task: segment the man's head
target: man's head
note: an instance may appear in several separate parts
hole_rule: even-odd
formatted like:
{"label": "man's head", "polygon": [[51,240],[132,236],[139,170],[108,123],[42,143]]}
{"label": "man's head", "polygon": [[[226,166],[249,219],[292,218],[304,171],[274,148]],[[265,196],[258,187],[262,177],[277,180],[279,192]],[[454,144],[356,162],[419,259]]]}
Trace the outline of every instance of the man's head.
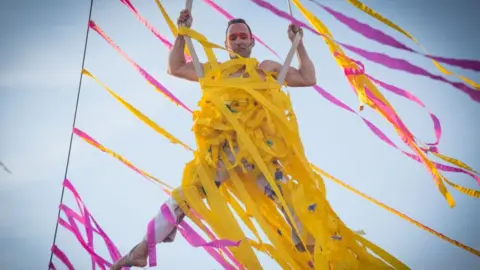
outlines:
{"label": "man's head", "polygon": [[[241,56],[246,58],[250,57],[251,51],[255,44],[255,40],[253,38],[251,30],[247,23],[243,19],[237,18],[238,19],[233,19],[228,22],[226,33],[225,47]],[[235,58],[235,55],[230,54],[230,58]]]}

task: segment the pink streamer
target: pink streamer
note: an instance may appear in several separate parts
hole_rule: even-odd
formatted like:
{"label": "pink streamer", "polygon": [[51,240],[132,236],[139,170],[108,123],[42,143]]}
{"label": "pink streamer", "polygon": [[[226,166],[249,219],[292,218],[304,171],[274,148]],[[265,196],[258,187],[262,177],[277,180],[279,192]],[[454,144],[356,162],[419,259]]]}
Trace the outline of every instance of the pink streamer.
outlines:
{"label": "pink streamer", "polygon": [[442,57],[437,56],[425,55],[427,57],[443,63],[448,64],[453,66],[457,66],[466,69],[468,69],[476,71],[480,71],[480,61],[476,60],[459,59],[455,59]]}
{"label": "pink streamer", "polygon": [[[77,128],[73,128],[73,133],[79,137],[92,142],[93,143],[98,146],[100,146],[102,145],[96,141],[88,135],[82,131]],[[123,160],[119,160],[127,166],[129,167],[136,172],[148,179],[149,178],[142,173],[144,172],[142,172],[128,162],[122,159]],[[104,152],[102,148],[102,147],[99,148]],[[161,188],[165,190],[163,187]]]}
{"label": "pink streamer", "polygon": [[[146,19],[141,16],[131,3],[131,1],[129,0],[120,0],[120,2],[129,8],[139,21],[143,24],[170,50],[172,49],[172,43],[170,42],[155,29]],[[189,55],[185,54],[186,61],[189,62],[191,61],[191,57]]]}
{"label": "pink streamer", "polygon": [[[389,91],[398,95],[406,98],[412,101],[425,108],[428,112],[431,118],[434,125],[434,129],[436,138],[436,141],[433,143],[428,143],[428,145],[433,146],[437,145],[439,144],[442,132],[440,122],[437,116],[428,110],[423,102],[422,102],[415,96],[411,93],[405,90],[376,79],[368,75],[367,75],[369,79],[373,81],[376,84]],[[437,150],[434,152],[438,152],[438,149],[434,148]]]}
{"label": "pink streamer", "polygon": [[154,28],[146,19],[141,16],[131,3],[131,1],[129,0],[120,0],[120,2],[126,6],[132,11],[139,21],[141,21],[160,41],[169,49],[171,49],[173,45]]}
{"label": "pink streamer", "polygon": [[166,205],[161,206],[161,211],[166,220],[177,227],[179,231],[190,244],[194,247],[202,247],[208,251],[217,261],[223,265],[225,269],[235,269],[231,265],[226,262],[216,251],[214,253],[212,248],[218,249],[222,249],[228,247],[238,247],[241,241],[236,242],[229,240],[218,240],[216,239],[208,243],[187,224],[183,221],[177,225],[174,218],[172,214]]}
{"label": "pink streamer", "polygon": [[315,4],[325,10],[329,13],[336,19],[348,27],[352,30],[369,39],[388,46],[411,52],[416,53],[443,63],[458,67],[475,71],[480,71],[480,61],[476,60],[461,59],[447,58],[428,55],[412,49],[405,45],[400,42],[393,37],[387,34],[380,30],[359,21],[354,18],[348,16],[323,5],[314,0],[310,0]]}
{"label": "pink streamer", "polygon": [[[227,262],[221,257],[217,251],[208,246],[203,246],[204,250],[205,248],[209,254],[226,269],[235,269]],[[189,242],[191,245],[193,241],[200,242],[205,242],[205,240],[201,239],[201,236],[186,222],[182,224],[187,232],[187,234],[194,238],[199,238],[199,240],[190,240]],[[228,249],[225,248],[228,246],[224,246],[220,245],[218,248],[236,265],[238,269],[244,269],[244,268],[233,255]],[[208,227],[205,227],[207,230],[210,238],[215,239],[212,241],[218,241],[213,234],[209,229]],[[185,234],[184,237],[186,237]]]}
{"label": "pink streamer", "polygon": [[192,112],[191,110],[166,88],[160,83],[155,79],[145,70],[136,63],[113,42],[94,22],[90,20],[89,27],[99,34],[102,37],[119,53],[143,76],[148,82],[165,95],[175,103],[190,112]]}
{"label": "pink streamer", "polygon": [[346,49],[371,61],[386,67],[397,70],[404,71],[411,74],[416,75],[424,76],[429,78],[449,84],[454,87],[460,90],[470,96],[470,98],[477,102],[480,102],[480,91],[477,91],[463,83],[456,82],[452,82],[440,76],[431,73],[422,68],[407,61],[403,59],[391,57],[385,54],[367,51],[356,47],[341,43],[338,43]]}
{"label": "pink streamer", "polygon": [[[202,247],[218,262],[226,269],[236,269],[221,257],[218,252],[211,248],[219,249],[231,246],[238,246],[240,243],[240,241],[236,242],[228,240],[216,240],[209,242],[207,242],[187,224],[183,221],[177,224],[175,219],[166,204],[163,204],[161,208],[161,212],[168,222],[173,225],[177,227],[178,230],[187,241],[194,247]],[[155,229],[155,217],[149,222],[148,229],[148,237],[149,259],[149,264],[151,267],[157,265],[156,260]]]}
{"label": "pink streamer", "polygon": [[[93,143],[102,150],[103,146],[89,135],[82,131],[77,128],[74,128],[73,131],[74,134]],[[147,234],[148,234],[149,250],[154,250],[155,245],[154,234],[154,230],[153,223],[150,223]],[[131,164],[122,159],[121,162],[134,171],[143,176],[146,177],[140,170]],[[241,266],[231,254],[228,250],[222,248],[228,257],[233,261],[241,268]],[[205,226],[209,233],[210,237],[214,237],[214,234]],[[150,253],[149,258],[156,257],[156,253]],[[170,191],[164,189],[165,192],[170,195]],[[186,222],[183,226],[189,226]],[[149,244],[154,243],[153,247]],[[151,262],[150,265],[153,266],[153,262]],[[201,219],[199,215],[196,216]],[[155,261],[157,259],[152,260]]]}
{"label": "pink streamer", "polygon": [[[360,115],[354,110],[333,96],[325,90],[318,86],[314,86],[314,89],[323,97],[331,102],[337,106],[357,115],[367,126],[376,136],[389,145],[397,149],[403,153],[407,156],[418,162],[421,162],[420,158],[414,154],[408,153],[402,150],[391,140],[377,127],[371,122]],[[480,186],[480,177],[475,174],[464,169],[438,163],[432,162],[438,170],[449,172],[462,173],[470,176],[475,179]]]}
{"label": "pink streamer", "polygon": [[95,262],[99,264],[102,269],[105,269],[105,265],[107,266],[111,266],[111,264],[103,258],[100,256],[93,250],[89,247],[82,237],[82,236],[76,225],[76,224],[73,220],[69,220],[69,222],[67,222],[61,218],[59,218],[58,223],[63,227],[68,230],[76,237],[78,241],[82,246],[90,255],[95,261]]}
{"label": "pink streamer", "polygon": [[[54,244],[51,249],[51,250],[56,257],[70,270],[75,270],[75,269],[70,261],[63,251],[62,251]],[[50,269],[54,270],[56,269],[52,262],[50,268]]]}
{"label": "pink streamer", "polygon": [[[85,223],[88,230],[93,230],[93,226],[90,222],[90,218],[95,226],[96,230],[95,230],[104,240],[106,244],[112,260],[116,261],[121,257],[120,253],[116,247],[108,236],[94,218],[89,212],[78,193],[69,180],[65,180],[64,183],[65,187],[71,191],[74,195],[78,205],[81,210],[83,207]],[[88,218],[85,217],[88,216]]]}
{"label": "pink streamer", "polygon": [[[480,92],[470,87],[463,83],[456,82],[452,82],[438,75],[434,75],[423,69],[402,59],[394,58],[387,56],[388,55],[368,51],[341,42],[335,41],[339,45],[352,52],[362,56],[368,60],[392,69],[401,70],[411,74],[425,76],[435,80],[449,84],[470,96],[475,102],[480,102]],[[250,0],[250,1],[282,18],[286,19],[302,27],[319,36],[324,36],[311,27],[302,22],[299,21],[285,12],[280,10],[269,3],[262,0]]]}
{"label": "pink streamer", "polygon": [[[63,227],[72,232],[82,246],[90,255],[92,259],[92,269],[95,269],[97,264],[101,269],[105,269],[112,264],[96,253],[93,244],[94,240],[93,233],[97,234],[103,238],[112,259],[115,261],[120,258],[120,252],[98,224],[82,201],[80,196],[69,180],[65,179],[63,183],[64,187],[72,193],[77,203],[80,213],[80,215],[64,204],[59,205],[61,211],[66,215],[68,222],[61,218],[59,218],[58,223]],[[65,254],[59,250],[57,246],[52,246],[52,252],[70,269],[74,269]],[[85,226],[87,238],[87,243],[84,239],[78,227],[76,221]]]}

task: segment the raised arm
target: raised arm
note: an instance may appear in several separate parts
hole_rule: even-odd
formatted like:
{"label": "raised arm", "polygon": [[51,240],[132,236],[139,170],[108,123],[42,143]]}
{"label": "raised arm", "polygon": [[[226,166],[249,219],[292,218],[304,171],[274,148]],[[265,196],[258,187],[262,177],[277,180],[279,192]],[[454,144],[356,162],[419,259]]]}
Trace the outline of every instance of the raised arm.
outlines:
{"label": "raised arm", "polygon": [[[171,75],[180,78],[192,81],[199,81],[195,71],[194,67],[193,62],[187,63],[185,57],[184,53],[186,44],[185,39],[182,35],[178,35],[175,40],[172,49],[169,54],[168,67],[167,72]],[[178,26],[183,25],[187,27],[191,27],[193,19],[189,11],[186,9],[181,11],[180,15],[177,21]]]}
{"label": "raised arm", "polygon": [[[285,79],[286,84],[291,87],[305,87],[312,86],[316,84],[316,79],[315,68],[306,50],[302,39],[297,48],[296,52],[299,64],[298,68],[290,67],[287,72]],[[283,65],[279,63],[271,60],[266,60],[261,64],[261,68],[272,71],[279,72],[282,66]],[[297,32],[301,34],[303,40],[303,33],[302,29],[293,24],[290,24],[288,30],[288,35],[290,40],[293,41]]]}

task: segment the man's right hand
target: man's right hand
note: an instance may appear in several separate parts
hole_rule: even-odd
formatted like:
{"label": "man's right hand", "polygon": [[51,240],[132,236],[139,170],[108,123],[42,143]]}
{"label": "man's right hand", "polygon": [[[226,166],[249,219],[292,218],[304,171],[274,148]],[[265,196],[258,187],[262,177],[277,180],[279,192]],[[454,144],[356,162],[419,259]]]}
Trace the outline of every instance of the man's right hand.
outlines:
{"label": "man's right hand", "polygon": [[187,9],[185,9],[181,11],[178,20],[177,18],[177,23],[178,27],[183,26],[190,28],[192,24],[193,20],[193,16],[192,18],[190,11]]}

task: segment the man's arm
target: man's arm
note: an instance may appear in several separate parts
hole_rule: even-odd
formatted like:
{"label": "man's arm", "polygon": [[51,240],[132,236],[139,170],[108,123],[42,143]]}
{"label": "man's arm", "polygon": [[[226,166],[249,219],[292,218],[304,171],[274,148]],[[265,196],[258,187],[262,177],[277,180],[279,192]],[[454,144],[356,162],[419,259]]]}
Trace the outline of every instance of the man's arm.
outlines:
{"label": "man's arm", "polygon": [[199,81],[197,76],[194,67],[193,62],[186,63],[184,52],[185,48],[185,41],[184,36],[178,35],[175,40],[173,47],[169,54],[169,59],[167,73],[173,76],[184,79],[192,81]]}
{"label": "man's arm", "polygon": [[[316,77],[315,68],[308,54],[302,41],[297,48],[297,53],[299,65],[298,69],[290,66],[285,79],[287,85],[293,87],[303,87],[312,86],[316,84]],[[281,69],[281,64],[279,69]]]}
{"label": "man's arm", "polygon": [[[290,66],[288,70],[285,78],[285,82],[287,86],[294,87],[306,87],[315,85],[316,81],[315,68],[307,53],[303,43],[300,43],[297,48],[297,53],[299,64],[298,69]],[[269,60],[264,60],[260,66],[260,68],[269,71],[273,71],[279,73],[283,65],[275,61]]]}
{"label": "man's arm", "polygon": [[[192,81],[198,81],[198,77],[196,74],[193,62],[186,63],[185,57],[184,53],[186,44],[184,36],[178,35],[175,40],[173,47],[169,54],[169,59],[167,73],[176,77]],[[186,9],[181,11],[180,15],[177,21],[177,25],[183,25],[187,27],[191,27],[193,19],[188,9]]]}
{"label": "man's arm", "polygon": [[[295,87],[301,87],[312,86],[316,84],[316,79],[315,68],[311,60],[308,55],[302,39],[297,47],[297,55],[299,63],[298,69],[293,67],[289,67],[285,78],[285,82],[288,86]],[[291,23],[288,28],[288,33],[289,39],[293,42],[294,39],[297,33],[299,33],[303,40],[303,30],[295,25]],[[277,72],[281,72],[282,64],[272,61],[266,61],[263,63],[265,69]]]}

